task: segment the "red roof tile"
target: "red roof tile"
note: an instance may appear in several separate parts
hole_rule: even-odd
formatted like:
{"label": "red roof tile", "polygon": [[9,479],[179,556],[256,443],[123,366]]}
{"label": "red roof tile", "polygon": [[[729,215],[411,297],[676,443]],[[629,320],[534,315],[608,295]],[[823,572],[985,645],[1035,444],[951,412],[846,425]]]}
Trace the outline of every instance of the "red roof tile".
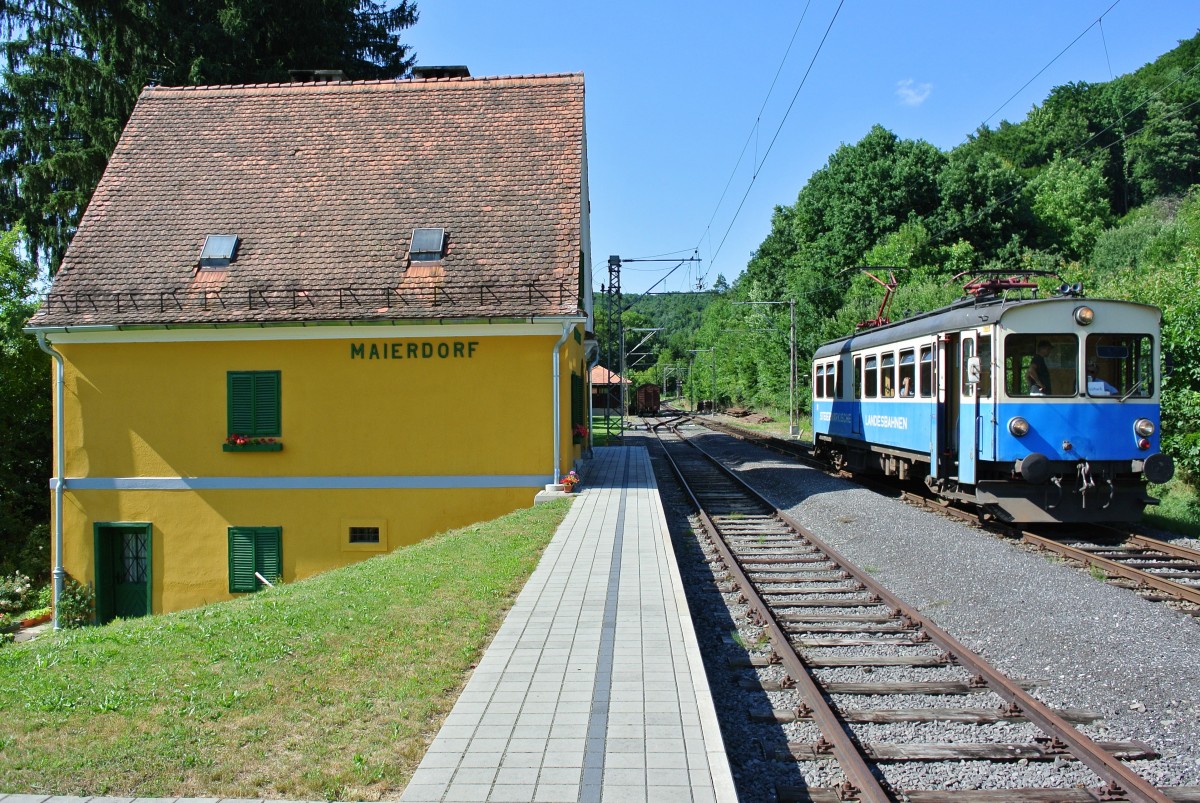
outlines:
{"label": "red roof tile", "polygon": [[630,380],[624,378],[603,366],[597,365],[592,367],[589,373],[590,384],[594,386],[597,385],[604,385],[631,384]]}
{"label": "red roof tile", "polygon": [[[579,307],[581,228],[585,223],[583,77],[567,75],[145,89],[86,212],[49,296],[30,325],[145,324],[258,321],[516,317],[574,314]],[[414,228],[445,227],[448,247],[440,264],[409,267],[406,250]],[[241,238],[236,259],[225,271],[196,270],[205,235],[233,233]]]}

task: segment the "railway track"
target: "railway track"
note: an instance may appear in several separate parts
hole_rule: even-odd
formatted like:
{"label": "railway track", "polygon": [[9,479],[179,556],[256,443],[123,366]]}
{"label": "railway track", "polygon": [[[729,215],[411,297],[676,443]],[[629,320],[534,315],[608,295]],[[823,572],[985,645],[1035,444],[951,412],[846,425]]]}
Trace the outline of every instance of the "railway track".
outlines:
{"label": "railway track", "polygon": [[882,492],[899,495],[907,501],[982,526],[1102,572],[1109,581],[1137,591],[1145,598],[1154,601],[1174,601],[1186,604],[1179,610],[1200,618],[1200,550],[1165,542],[1142,535],[1110,531],[1098,540],[1054,533],[1050,530],[1039,532],[1000,522],[971,510],[948,505],[942,500],[835,469],[811,456],[808,449],[800,443],[745,429],[712,419],[693,417],[694,421],[705,427],[792,457],[809,466],[852,479]]}
{"label": "railway track", "polygon": [[[779,800],[960,801],[1200,801],[1200,787],[1156,788],[1123,764],[1124,760],[1154,758],[1153,750],[1139,742],[1096,743],[1073,725],[1095,721],[1099,716],[1085,711],[1051,709],[1031,696],[1025,684],[1008,678],[791,519],[673,429],[667,434],[655,428],[665,455],[695,507],[712,546],[714,562],[726,575],[724,592],[737,595],[751,637],[745,665],[759,671],[753,683],[773,697],[772,721],[788,724],[798,736],[769,758],[801,762],[803,777],[829,780],[822,786],[777,788]],[[1092,788],[1044,788],[938,791],[905,787],[902,766],[916,762],[995,762],[1008,765],[1071,759],[1083,763],[1098,779]],[[915,736],[936,734],[942,723],[970,723],[983,738],[969,744],[960,738],[914,741]],[[887,739],[888,727],[907,723],[906,738]],[[1041,735],[1019,741],[1005,740],[1004,735],[1034,732],[1034,725]]]}

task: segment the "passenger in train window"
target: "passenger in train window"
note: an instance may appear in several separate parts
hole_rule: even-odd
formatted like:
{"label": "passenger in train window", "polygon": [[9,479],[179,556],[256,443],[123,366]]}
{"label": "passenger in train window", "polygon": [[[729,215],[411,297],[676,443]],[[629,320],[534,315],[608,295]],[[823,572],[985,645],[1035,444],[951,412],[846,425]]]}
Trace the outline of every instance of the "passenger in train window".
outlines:
{"label": "passenger in train window", "polygon": [[1052,344],[1046,340],[1041,340],[1037,345],[1035,353],[1032,357],[1026,372],[1026,378],[1029,382],[1032,395],[1047,395],[1051,393],[1049,369],[1046,362],[1046,358],[1052,351]]}
{"label": "passenger in train window", "polygon": [[900,397],[911,397],[913,394],[910,378],[906,376],[902,378],[900,388]]}
{"label": "passenger in train window", "polygon": [[892,385],[890,373],[885,373],[883,377],[882,396],[885,397],[892,397],[895,395]]}

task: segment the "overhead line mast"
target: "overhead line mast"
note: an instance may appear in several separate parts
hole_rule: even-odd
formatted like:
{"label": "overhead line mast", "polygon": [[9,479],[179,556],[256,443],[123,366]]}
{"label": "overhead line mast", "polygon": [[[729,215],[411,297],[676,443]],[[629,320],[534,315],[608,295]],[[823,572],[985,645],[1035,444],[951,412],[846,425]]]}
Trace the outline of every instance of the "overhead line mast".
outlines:
{"label": "overhead line mast", "polygon": [[[607,288],[602,284],[601,291],[605,296],[608,331],[606,354],[607,369],[612,372],[615,358],[618,365],[620,409],[620,429],[623,438],[625,416],[627,411],[627,404],[625,380],[626,365],[625,342],[623,321],[624,303],[621,287],[621,267],[623,263],[648,262],[675,262],[679,263],[647,290],[641,293],[634,300],[634,304],[664,281],[676,270],[685,263],[702,261],[698,256],[677,259],[639,258],[622,259],[619,255],[610,255],[608,262],[608,279]],[[606,411],[606,430],[608,430],[608,415]]]}

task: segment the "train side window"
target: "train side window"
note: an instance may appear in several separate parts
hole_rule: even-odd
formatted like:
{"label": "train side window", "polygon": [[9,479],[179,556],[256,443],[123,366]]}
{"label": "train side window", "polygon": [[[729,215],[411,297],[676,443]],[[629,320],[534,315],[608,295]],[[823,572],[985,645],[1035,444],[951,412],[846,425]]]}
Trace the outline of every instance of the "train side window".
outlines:
{"label": "train side window", "polygon": [[876,398],[878,395],[878,357],[869,355],[866,359],[864,375],[865,395],[868,398]]}
{"label": "train side window", "polygon": [[969,381],[967,367],[970,359],[975,356],[975,341],[972,339],[965,339],[962,341],[961,382],[961,395],[965,397],[969,397],[973,395],[973,388]]}
{"label": "train side window", "polygon": [[913,349],[908,349],[900,351],[898,392],[900,397],[913,397],[916,391],[915,362],[915,353]]}
{"label": "train side window", "polygon": [[[1049,334],[1027,333],[1023,334],[1011,334],[1005,337],[1003,358],[1006,392],[1011,396],[1075,396],[1078,386],[1078,338],[1073,334]],[[1031,378],[1040,377],[1040,385]]]}
{"label": "train side window", "polygon": [[825,366],[822,364],[818,364],[815,368],[814,393],[814,397],[819,399],[822,398],[824,387],[824,382]]}
{"label": "train side window", "polygon": [[836,398],[835,389],[835,384],[836,362],[833,362],[826,365],[825,384],[825,398]]}
{"label": "train side window", "polygon": [[921,348],[920,355],[920,371],[919,392],[921,397],[928,398],[933,396],[933,350],[931,346],[926,346]]}
{"label": "train side window", "polygon": [[862,398],[862,357],[855,357],[853,361],[853,396],[856,400]]}
{"label": "train side window", "polygon": [[841,370],[841,366],[842,362],[840,360],[836,363],[834,363],[835,371],[835,383],[834,398],[841,399],[844,395],[844,385],[843,380],[845,372]]}
{"label": "train side window", "polygon": [[980,379],[977,389],[978,395],[982,398],[990,398],[992,394],[992,335],[979,335],[978,340],[978,355],[980,359]]}
{"label": "train side window", "polygon": [[895,396],[895,355],[893,351],[882,355],[881,380],[881,396],[890,398]]}

